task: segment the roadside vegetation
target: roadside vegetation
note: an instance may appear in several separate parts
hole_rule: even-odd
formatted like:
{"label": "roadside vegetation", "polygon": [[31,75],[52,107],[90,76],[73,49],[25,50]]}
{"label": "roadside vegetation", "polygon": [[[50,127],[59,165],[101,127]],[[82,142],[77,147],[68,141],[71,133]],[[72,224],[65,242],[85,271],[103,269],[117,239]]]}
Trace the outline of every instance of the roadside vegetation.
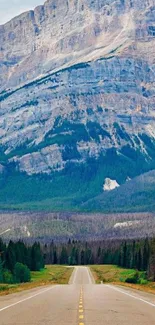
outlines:
{"label": "roadside vegetation", "polygon": [[[96,240],[87,242],[70,240],[64,244],[51,242],[50,244],[45,244],[42,248],[44,253],[46,264],[87,265],[107,265],[111,264],[116,265],[123,268],[136,270],[145,273],[146,280],[149,280],[155,282],[155,238],[150,239],[147,238],[138,240],[134,240],[129,239],[127,240]],[[135,283],[139,281],[136,273],[132,280],[130,278],[129,281]],[[145,282],[145,278],[140,281]]]}
{"label": "roadside vegetation", "polygon": [[102,283],[122,285],[127,287],[148,292],[153,293],[155,294],[155,282],[149,281],[148,282],[146,272],[142,271],[137,271],[134,269],[128,269],[119,267],[115,265],[92,265],[94,266],[90,266],[90,268],[92,272],[96,282],[98,284]]}
{"label": "roadside vegetation", "polygon": [[43,253],[41,250],[40,243],[35,242],[33,245],[25,246],[24,242],[20,241],[16,242],[10,241],[8,245],[6,245],[1,239],[0,241],[0,283],[14,284],[15,283],[23,283],[30,282],[31,280],[31,275],[30,271],[40,271],[43,267],[44,269],[44,258]]}
{"label": "roadside vegetation", "polygon": [[12,293],[19,292],[25,290],[31,289],[40,286],[50,285],[61,284],[68,284],[71,275],[73,271],[73,268],[66,267],[66,266],[53,265],[49,265],[39,271],[31,271],[31,281],[26,283],[14,284],[0,284],[0,295],[6,295]]}
{"label": "roadside vegetation", "polygon": [[[11,289],[31,288],[39,285],[54,284],[58,283],[63,284],[67,283],[72,272],[67,266],[81,265],[95,265],[91,268],[97,277],[97,281],[122,283],[124,285],[137,286],[149,289],[153,291],[155,287],[155,238],[144,238],[146,239],[111,240],[77,241],[70,239],[63,243],[53,241],[45,244],[41,244],[36,242],[30,245],[20,241],[15,242],[11,241],[7,244],[0,240],[0,284],[0,288],[1,292]],[[52,265],[45,268],[44,265]]]}
{"label": "roadside vegetation", "polygon": [[41,247],[40,243],[35,242],[34,244],[30,245],[26,245],[24,242],[20,241],[15,242],[11,241],[7,244],[0,240],[0,294],[5,294],[35,287],[42,285],[55,284],[67,284],[73,269],[63,266],[53,265],[51,266],[49,265],[45,267],[44,262],[45,258],[44,253]]}

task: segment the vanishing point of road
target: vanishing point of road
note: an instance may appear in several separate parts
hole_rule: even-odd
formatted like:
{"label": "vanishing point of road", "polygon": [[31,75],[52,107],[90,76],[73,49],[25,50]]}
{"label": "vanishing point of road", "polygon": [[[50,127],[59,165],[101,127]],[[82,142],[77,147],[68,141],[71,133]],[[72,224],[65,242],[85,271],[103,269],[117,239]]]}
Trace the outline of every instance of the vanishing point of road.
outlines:
{"label": "vanishing point of road", "polygon": [[48,286],[44,288],[37,288],[19,293],[0,297],[0,325],[70,325],[155,325],[155,295],[117,286],[102,284],[95,284],[89,269],[86,267],[76,267],[68,285],[62,285]]}

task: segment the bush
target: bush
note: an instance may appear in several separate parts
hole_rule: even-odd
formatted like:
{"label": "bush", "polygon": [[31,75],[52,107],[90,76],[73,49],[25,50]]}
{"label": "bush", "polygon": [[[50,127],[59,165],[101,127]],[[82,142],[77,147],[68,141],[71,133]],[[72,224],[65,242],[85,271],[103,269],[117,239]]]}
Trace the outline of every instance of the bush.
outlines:
{"label": "bush", "polygon": [[149,282],[145,279],[141,278],[140,280],[139,278],[139,284],[144,285],[148,283]]}
{"label": "bush", "polygon": [[9,284],[13,284],[14,282],[13,276],[11,272],[12,271],[6,270],[3,272],[3,282]]}
{"label": "bush", "polygon": [[135,273],[133,276],[126,279],[125,282],[128,283],[136,284],[139,283],[139,274],[140,273],[136,272]]}
{"label": "bush", "polygon": [[30,282],[31,278],[30,272],[29,268],[25,265],[21,263],[16,263],[15,265],[14,272],[15,282],[17,283],[21,283]]}
{"label": "bush", "polygon": [[0,291],[4,291],[7,290],[8,286],[6,285],[0,285]]}

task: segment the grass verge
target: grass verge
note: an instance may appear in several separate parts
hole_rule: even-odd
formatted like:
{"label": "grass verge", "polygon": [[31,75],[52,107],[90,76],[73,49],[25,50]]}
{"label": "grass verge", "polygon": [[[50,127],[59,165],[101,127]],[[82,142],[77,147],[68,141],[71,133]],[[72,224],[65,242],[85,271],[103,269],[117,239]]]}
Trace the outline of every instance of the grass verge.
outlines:
{"label": "grass verge", "polygon": [[[90,268],[93,274],[95,280],[98,284],[102,282],[105,283],[110,283],[127,287],[155,294],[155,282],[147,281],[146,280],[144,284],[135,284],[127,283],[124,281],[128,278],[133,277],[135,273],[135,269],[126,269],[113,265],[92,265],[94,266],[90,266]],[[139,277],[143,279],[144,275],[145,272],[139,272]]]}
{"label": "grass verge", "polygon": [[63,284],[68,284],[69,280],[74,268],[69,268],[65,266],[53,265],[49,265],[40,271],[36,272],[31,272],[31,282],[27,283],[17,284],[0,284],[0,295],[6,295],[11,293],[22,292],[20,291],[31,289],[40,286],[48,285]]}

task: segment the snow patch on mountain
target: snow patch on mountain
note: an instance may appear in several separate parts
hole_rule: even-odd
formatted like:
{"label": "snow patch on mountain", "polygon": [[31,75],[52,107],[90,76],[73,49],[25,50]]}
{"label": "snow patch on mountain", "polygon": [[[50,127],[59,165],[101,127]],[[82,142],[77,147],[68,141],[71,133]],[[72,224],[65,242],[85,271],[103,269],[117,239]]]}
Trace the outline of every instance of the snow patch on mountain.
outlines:
{"label": "snow patch on mountain", "polygon": [[106,177],[105,182],[103,186],[103,190],[105,191],[109,191],[114,190],[114,189],[119,187],[120,186],[117,182],[116,180],[113,180],[109,178],[107,178]]}

